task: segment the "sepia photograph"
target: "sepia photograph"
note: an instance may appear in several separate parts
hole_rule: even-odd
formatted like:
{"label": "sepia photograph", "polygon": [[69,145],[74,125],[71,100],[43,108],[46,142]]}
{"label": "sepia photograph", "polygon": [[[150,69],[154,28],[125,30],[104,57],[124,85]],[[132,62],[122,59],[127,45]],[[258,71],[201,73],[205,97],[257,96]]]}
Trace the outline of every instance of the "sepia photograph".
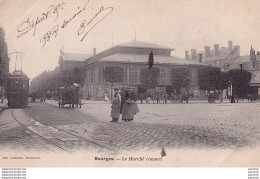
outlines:
{"label": "sepia photograph", "polygon": [[106,0],[0,0],[0,167],[260,167],[260,161],[260,27],[260,1],[254,0]]}

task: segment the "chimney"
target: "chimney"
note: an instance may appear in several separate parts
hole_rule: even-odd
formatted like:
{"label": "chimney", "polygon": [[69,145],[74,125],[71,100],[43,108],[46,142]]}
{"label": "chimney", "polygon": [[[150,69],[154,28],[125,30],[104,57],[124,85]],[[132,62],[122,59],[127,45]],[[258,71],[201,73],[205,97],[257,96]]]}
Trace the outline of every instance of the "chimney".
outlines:
{"label": "chimney", "polygon": [[240,56],[240,45],[239,47],[237,44],[235,53],[239,56]]}
{"label": "chimney", "polygon": [[64,55],[63,44],[60,50],[60,56],[63,56]]}
{"label": "chimney", "polygon": [[93,48],[93,56],[97,55],[96,54],[96,48]]}
{"label": "chimney", "polygon": [[186,49],[185,54],[185,59],[189,60],[188,59],[188,53],[189,53]]}
{"label": "chimney", "polygon": [[205,55],[206,59],[208,57],[210,57],[210,46],[204,46]]}
{"label": "chimney", "polygon": [[228,41],[228,45],[229,51],[230,52],[233,50],[232,41]]}
{"label": "chimney", "polygon": [[216,56],[220,55],[219,48],[219,44],[214,44],[214,46],[215,56]]}
{"label": "chimney", "polygon": [[256,62],[256,58],[255,51],[252,47],[251,45],[250,54],[250,60],[252,61],[253,67],[254,68],[255,68]]}
{"label": "chimney", "polygon": [[204,55],[200,53],[199,56],[199,63],[202,63],[202,55]]}
{"label": "chimney", "polygon": [[196,49],[191,49],[191,60],[195,60],[196,53]]}

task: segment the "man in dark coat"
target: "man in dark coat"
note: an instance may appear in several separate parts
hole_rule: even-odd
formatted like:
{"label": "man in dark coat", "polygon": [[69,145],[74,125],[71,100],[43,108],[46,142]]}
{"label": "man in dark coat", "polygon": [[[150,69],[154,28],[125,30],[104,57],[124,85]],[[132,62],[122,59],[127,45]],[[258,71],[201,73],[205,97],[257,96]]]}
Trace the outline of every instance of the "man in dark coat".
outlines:
{"label": "man in dark coat", "polygon": [[121,101],[120,110],[120,114],[122,114],[123,106],[126,99],[125,98],[125,93],[126,93],[124,88],[121,88],[120,94],[121,96]]}

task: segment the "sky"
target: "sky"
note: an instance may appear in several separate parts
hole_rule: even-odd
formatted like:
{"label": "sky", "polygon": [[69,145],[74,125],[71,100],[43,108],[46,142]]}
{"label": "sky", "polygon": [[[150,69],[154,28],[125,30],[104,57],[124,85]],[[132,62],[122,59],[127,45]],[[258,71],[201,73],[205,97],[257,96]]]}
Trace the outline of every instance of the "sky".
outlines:
{"label": "sky", "polygon": [[[184,58],[184,50],[196,49],[199,51],[203,50],[205,45],[210,45],[212,50],[214,44],[219,44],[221,48],[228,46],[228,40],[232,40],[234,45],[240,45],[241,55],[248,55],[251,45],[256,51],[260,50],[260,18],[260,0],[254,0],[159,0],[66,0],[0,0],[0,26],[4,28],[10,56],[10,72],[14,71],[16,62],[16,68],[20,69],[22,64],[22,69],[31,79],[46,70],[53,70],[58,64],[60,50],[62,46],[65,53],[72,53],[93,54],[93,48],[97,48],[97,53],[116,45],[135,40],[152,43],[168,47],[174,48],[172,55]],[[43,21],[35,25],[37,17]],[[22,52],[16,58],[15,51]],[[67,21],[64,28],[61,27]],[[51,34],[48,40],[48,32]]]}

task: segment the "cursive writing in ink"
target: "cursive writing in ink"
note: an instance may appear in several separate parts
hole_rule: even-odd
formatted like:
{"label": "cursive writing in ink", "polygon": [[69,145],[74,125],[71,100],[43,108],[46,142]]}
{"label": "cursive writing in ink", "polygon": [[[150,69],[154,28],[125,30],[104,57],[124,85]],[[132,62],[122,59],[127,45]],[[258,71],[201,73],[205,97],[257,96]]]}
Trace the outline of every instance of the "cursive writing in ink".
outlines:
{"label": "cursive writing in ink", "polygon": [[[70,18],[68,20],[64,20],[63,22],[63,26],[62,24],[61,28],[65,28],[67,25],[68,24],[76,17],[84,11],[85,11],[87,4],[88,6],[89,1],[90,0],[88,0],[84,7],[77,12]],[[79,10],[79,7],[78,8]]]}
{"label": "cursive writing in ink", "polygon": [[32,19],[28,18],[27,20],[23,22],[19,25],[17,30],[19,34],[17,37],[18,38],[19,38],[31,31],[33,28],[33,36],[34,36],[36,32],[37,26],[38,25],[44,21],[45,21],[51,17],[51,14],[55,14],[56,16],[55,21],[59,16],[59,9],[63,9],[64,2],[61,3],[56,5],[51,5],[46,12],[40,13],[42,14],[35,19]]}
{"label": "cursive writing in ink", "polygon": [[48,42],[50,40],[52,36],[56,37],[58,35],[59,25],[54,26],[51,30],[48,31],[48,32],[44,34],[40,41],[42,43],[43,43],[42,47],[41,47],[42,49],[45,45],[47,41]]}
{"label": "cursive writing in ink", "polygon": [[80,35],[85,31],[86,27],[87,27],[92,24],[92,23],[97,17],[102,15],[103,14],[102,18],[95,23],[91,26],[90,27],[83,37],[82,36],[81,42],[82,42],[89,32],[99,23],[113,11],[113,7],[109,7],[105,8],[102,6],[98,12],[94,15],[90,21],[83,20],[80,24],[80,26],[78,30],[78,35]]}

